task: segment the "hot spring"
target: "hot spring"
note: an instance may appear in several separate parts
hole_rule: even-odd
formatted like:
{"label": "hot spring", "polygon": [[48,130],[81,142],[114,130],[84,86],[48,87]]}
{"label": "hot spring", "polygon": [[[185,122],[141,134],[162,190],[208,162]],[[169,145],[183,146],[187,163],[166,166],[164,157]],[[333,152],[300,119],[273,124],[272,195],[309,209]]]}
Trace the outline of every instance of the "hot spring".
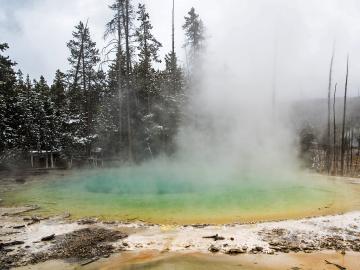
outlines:
{"label": "hot spring", "polygon": [[141,221],[163,224],[176,224],[250,222],[296,218],[336,213],[353,209],[360,209],[360,193],[356,186],[324,177],[301,174],[244,172],[222,168],[199,166],[157,166],[152,163],[144,166],[72,172],[64,175],[50,175],[39,177],[35,180],[28,181],[23,185],[19,185],[11,191],[1,195],[6,205],[12,205],[35,204],[41,206],[37,214],[47,215],[60,214],[66,212],[70,213],[72,218],[91,217],[97,217],[104,220]]}

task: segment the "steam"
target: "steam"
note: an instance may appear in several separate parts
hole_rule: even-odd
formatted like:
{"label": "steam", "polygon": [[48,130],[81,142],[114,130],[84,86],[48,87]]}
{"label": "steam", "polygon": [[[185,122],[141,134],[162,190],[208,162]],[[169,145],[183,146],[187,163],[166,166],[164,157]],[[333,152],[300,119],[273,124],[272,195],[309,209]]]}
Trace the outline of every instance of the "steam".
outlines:
{"label": "steam", "polygon": [[298,170],[296,143],[296,136],[287,124],[289,120],[283,115],[288,115],[287,110],[283,105],[283,101],[278,100],[274,107],[272,100],[273,86],[271,79],[265,80],[266,76],[260,80],[256,77],[246,77],[241,68],[241,60],[236,53],[229,56],[229,52],[235,52],[231,46],[226,45],[220,49],[211,38],[208,43],[209,48],[203,55],[201,64],[196,69],[196,84],[190,87],[190,103],[187,110],[185,120],[178,136],[178,142],[179,150],[177,154],[178,161],[185,162],[189,164],[207,164],[209,169],[226,168],[230,171],[239,173],[256,172],[276,174],[288,172],[294,172]]}
{"label": "steam", "polygon": [[[188,117],[178,136],[179,153],[178,158],[191,164],[206,163],[213,167],[225,166],[232,170],[247,172],[281,173],[288,172],[295,174],[299,172],[299,162],[297,158],[297,133],[289,123],[294,119],[289,119],[292,102],[300,99],[327,98],[328,71],[334,40],[336,40],[336,56],[334,72],[334,81],[342,85],[345,74],[346,52],[350,51],[354,58],[358,54],[353,46],[353,27],[344,15],[336,17],[342,22],[335,21],[334,14],[341,12],[336,1],[329,1],[325,4],[320,1],[298,1],[290,2],[285,0],[231,1],[225,3],[209,0],[205,6],[199,5],[198,11],[202,17],[207,29],[208,42],[202,65],[198,69],[197,80],[200,82],[191,89],[190,105],[187,112]],[[276,105],[271,104],[274,89],[276,93]],[[353,86],[357,84],[357,78],[352,77],[350,81]],[[357,63],[353,63],[351,69],[357,71]],[[354,1],[346,1],[350,5],[354,5]]]}

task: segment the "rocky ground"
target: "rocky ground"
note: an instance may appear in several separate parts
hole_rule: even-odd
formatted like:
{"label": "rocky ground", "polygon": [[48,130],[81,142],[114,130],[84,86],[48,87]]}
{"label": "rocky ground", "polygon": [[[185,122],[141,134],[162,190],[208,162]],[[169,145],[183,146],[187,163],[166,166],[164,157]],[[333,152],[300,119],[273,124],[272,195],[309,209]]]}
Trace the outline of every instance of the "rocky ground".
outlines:
{"label": "rocky ground", "polygon": [[344,253],[349,252],[360,252],[360,212],[354,212],[341,215],[286,221],[242,225],[238,224],[231,224],[219,226],[201,225],[175,226],[167,226],[141,223],[99,222],[95,219],[87,218],[75,222],[69,219],[70,215],[66,214],[59,216],[44,218],[30,215],[37,206],[27,206],[18,208],[0,208],[0,269],[5,269],[57,259],[73,259],[83,265],[88,264],[117,252],[125,251],[139,251],[156,250],[162,252],[183,252],[220,253],[232,255],[243,254],[268,254],[297,252],[308,253],[327,250],[337,250]]}
{"label": "rocky ground", "polygon": [[8,269],[29,264],[35,264],[49,260],[60,259],[73,259],[77,260],[82,264],[87,264],[96,260],[101,257],[108,257],[112,253],[121,251],[123,249],[121,245],[114,245],[113,243],[118,242],[127,237],[127,234],[115,229],[109,229],[102,226],[98,226],[89,221],[79,221],[75,223],[67,221],[68,215],[59,216],[48,218],[43,218],[35,216],[29,216],[32,210],[37,208],[33,206],[28,206],[19,208],[0,208],[0,269]]}

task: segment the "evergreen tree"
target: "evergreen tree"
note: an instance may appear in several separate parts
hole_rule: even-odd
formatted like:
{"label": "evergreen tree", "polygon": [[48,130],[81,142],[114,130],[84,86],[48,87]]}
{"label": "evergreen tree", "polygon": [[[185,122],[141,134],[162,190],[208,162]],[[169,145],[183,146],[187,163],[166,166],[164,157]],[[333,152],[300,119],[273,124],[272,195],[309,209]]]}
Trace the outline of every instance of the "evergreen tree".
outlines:
{"label": "evergreen tree", "polygon": [[51,87],[51,96],[52,100],[54,103],[57,110],[60,111],[65,109],[67,105],[66,102],[66,94],[67,84],[66,75],[58,69],[55,74],[55,77],[53,83]]}
{"label": "evergreen tree", "polygon": [[161,121],[164,128],[163,137],[163,150],[169,155],[175,151],[175,144],[174,139],[177,133],[182,117],[182,112],[181,108],[183,108],[185,104],[184,85],[184,81],[182,69],[178,66],[178,59],[175,50],[175,1],[173,0],[172,19],[172,51],[165,56],[165,69],[162,73],[161,80],[161,90],[164,109],[166,108],[162,114]]}
{"label": "evergreen tree", "polygon": [[38,146],[38,141],[37,130],[40,128],[36,124],[36,117],[37,113],[36,113],[40,106],[39,101],[38,95],[36,93],[30,78],[27,74],[25,84],[23,89],[20,93],[22,97],[21,99],[22,103],[21,107],[24,108],[24,124],[23,126],[25,134],[24,148],[26,151],[33,150],[37,150]]}
{"label": "evergreen tree", "polygon": [[[196,13],[194,8],[190,8],[192,9],[188,12],[188,16],[185,16],[185,22],[183,26],[183,30],[185,30],[185,44],[187,56],[187,72],[186,81],[187,95],[190,96],[197,92],[200,87],[201,89],[202,61],[202,55],[205,45],[205,28],[200,16]],[[201,120],[201,116],[197,113],[195,113],[199,111],[195,108],[191,108],[196,104],[191,103],[187,103],[188,108],[186,111],[188,112],[183,116],[186,118],[186,122],[190,125],[192,125],[197,128],[200,128],[206,124]]]}
{"label": "evergreen tree", "polygon": [[199,63],[202,51],[204,47],[205,37],[205,30],[204,25],[198,14],[196,13],[194,8],[190,8],[192,9],[188,12],[188,16],[185,17],[185,22],[183,26],[185,33],[185,47],[188,48],[187,56],[188,58],[188,70],[193,78],[195,73],[199,67]]}
{"label": "evergreen tree", "polygon": [[4,56],[3,53],[5,51],[9,48],[6,43],[0,44],[0,119],[2,119],[0,123],[0,152],[16,147],[18,139],[18,135],[17,131],[18,125],[18,120],[19,120],[17,107],[18,103],[16,89],[16,77],[14,69],[15,63],[10,60],[8,56]]}
{"label": "evergreen tree", "polygon": [[153,68],[153,63],[161,62],[158,55],[159,50],[162,45],[153,35],[152,32],[153,27],[150,22],[149,15],[144,4],[139,4],[137,14],[137,18],[139,25],[135,33],[135,38],[137,42],[138,56],[139,61],[134,68],[136,83],[136,89],[139,105],[138,116],[141,118],[136,120],[137,128],[136,130],[137,146],[140,155],[143,155],[144,150],[152,156],[159,147],[161,135],[163,128],[159,122],[159,114],[163,108],[162,108],[160,91],[158,82],[159,78],[159,73]]}
{"label": "evergreen tree", "polygon": [[156,95],[155,80],[155,71],[152,66],[152,62],[160,62],[158,54],[160,47],[162,46],[160,42],[157,41],[151,32],[153,28],[151,24],[149,19],[149,15],[146,11],[145,5],[139,4],[138,10],[137,12],[138,16],[137,20],[138,20],[140,24],[136,31],[136,41],[139,43],[137,48],[139,52],[138,54],[139,62],[136,67],[136,71],[137,86],[139,97],[143,107],[147,108],[147,113],[150,114],[151,112],[151,98]]}
{"label": "evergreen tree", "polygon": [[70,51],[70,57],[68,58],[71,68],[68,75],[73,84],[70,88],[68,97],[69,99],[69,108],[73,118],[69,120],[73,125],[74,142],[81,149],[84,145],[83,154],[90,155],[92,144],[96,137],[94,133],[94,125],[96,118],[97,105],[95,102],[97,97],[97,93],[95,87],[97,76],[95,69],[100,60],[99,56],[99,52],[96,47],[96,43],[91,40],[89,28],[81,22],[75,27],[73,34],[73,40],[70,40],[67,45]]}
{"label": "evergreen tree", "polygon": [[71,145],[69,138],[71,138],[71,131],[68,127],[69,118],[68,101],[66,95],[68,87],[67,78],[65,74],[58,69],[55,74],[55,77],[50,89],[51,95],[51,100],[53,108],[53,123],[55,124],[53,128],[54,137],[54,141],[56,144],[56,149],[64,151],[67,147]]}
{"label": "evergreen tree", "polygon": [[161,91],[163,103],[163,107],[166,108],[162,114],[161,121],[164,128],[164,134],[163,141],[164,151],[169,154],[173,153],[175,150],[175,146],[174,139],[178,131],[182,118],[182,109],[184,106],[186,100],[184,90],[184,79],[182,69],[178,66],[177,62],[177,58],[175,53],[172,52],[165,56],[165,69],[162,73],[161,82]]}
{"label": "evergreen tree", "polygon": [[[56,71],[54,80],[50,88],[43,76],[32,82],[28,75],[25,80],[21,71],[15,73],[13,68],[16,64],[2,53],[8,48],[7,44],[0,44],[0,152],[18,148],[25,153],[31,151],[62,152],[67,159],[74,156],[89,157],[95,147],[102,147],[107,156],[118,156],[123,160],[131,162],[153,157],[163,152],[170,153],[174,151],[174,141],[182,116],[182,111],[185,101],[183,72],[179,65],[175,50],[174,11],[173,7],[172,50],[165,57],[165,69],[161,71],[154,67],[160,62],[159,51],[162,45],[154,36],[152,32],[153,28],[145,5],[140,4],[136,13],[134,11],[131,0],[114,0],[110,8],[114,13],[106,27],[105,38],[110,37],[104,62],[110,63],[107,74],[96,69],[100,61],[99,52],[91,38],[88,26],[81,21],[73,32],[73,39],[67,43],[70,53],[69,59],[70,70],[65,74],[59,70]],[[186,44],[190,49],[192,60],[193,68],[204,44],[204,26],[193,8],[185,18]],[[136,14],[137,28],[133,27]]]}
{"label": "evergreen tree", "polygon": [[31,103],[33,100],[31,96],[32,87],[29,75],[26,76],[26,81],[23,80],[23,73],[19,70],[17,74],[17,82],[16,89],[18,97],[18,109],[20,117],[19,118],[20,123],[18,131],[19,137],[20,135],[19,145],[23,151],[28,151],[32,149],[32,141],[31,134],[33,130],[32,125],[34,121],[33,113]]}
{"label": "evergreen tree", "polygon": [[53,127],[53,105],[52,107],[50,88],[45,80],[45,79],[42,75],[39,81],[34,80],[34,91],[33,100],[34,104],[33,113],[35,117],[33,125],[34,136],[36,139],[36,149],[39,151],[51,151],[53,146],[52,144],[53,140],[52,133],[53,135],[52,125]]}
{"label": "evergreen tree", "polygon": [[[125,85],[126,67],[126,56],[123,47],[125,33],[124,19],[125,21],[125,0],[115,0],[113,4],[110,7],[113,13],[113,18],[106,24],[105,38],[110,40],[106,47],[105,59],[104,62],[110,62],[108,76],[108,83],[109,91],[106,92],[102,100],[102,107],[101,118],[103,118],[102,124],[105,134],[102,135],[102,145],[112,145],[112,147],[108,147],[110,151],[109,155],[121,155],[126,137],[125,118],[124,102],[126,93]],[[116,57],[114,60],[110,60],[108,56],[115,52]]]}
{"label": "evergreen tree", "polygon": [[[133,53],[132,39],[133,13],[134,15],[133,7],[130,0],[115,0],[110,7],[114,15],[106,27],[105,38],[112,37],[107,47],[105,62],[111,62],[108,75],[108,82],[109,90],[103,100],[105,103],[102,107],[104,110],[101,117],[108,115],[107,119],[111,119],[104,128],[112,134],[107,134],[107,143],[105,139],[102,144],[111,144],[111,155],[117,154],[131,162],[134,160],[134,127],[136,115],[136,108],[138,104],[137,96],[134,90],[134,85],[132,55]],[[116,60],[111,60],[108,59],[113,51],[116,55]]]}
{"label": "evergreen tree", "polygon": [[123,93],[124,91],[123,84],[118,85],[118,62],[114,62],[109,68],[104,87],[102,89],[102,93],[100,99],[100,109],[98,117],[98,124],[99,122],[98,130],[101,134],[101,148],[108,149],[107,154],[111,156],[122,156],[123,145],[126,138],[125,129],[123,128],[125,123],[124,112],[124,105]]}
{"label": "evergreen tree", "polygon": [[204,27],[204,25],[198,14],[196,13],[194,8],[190,8],[192,9],[188,12],[188,16],[185,16],[185,23],[183,26],[184,31],[185,29],[185,34],[186,40],[185,45],[190,47],[194,52],[195,53],[199,51],[200,51],[203,46],[203,43],[205,39],[204,32],[205,32]]}

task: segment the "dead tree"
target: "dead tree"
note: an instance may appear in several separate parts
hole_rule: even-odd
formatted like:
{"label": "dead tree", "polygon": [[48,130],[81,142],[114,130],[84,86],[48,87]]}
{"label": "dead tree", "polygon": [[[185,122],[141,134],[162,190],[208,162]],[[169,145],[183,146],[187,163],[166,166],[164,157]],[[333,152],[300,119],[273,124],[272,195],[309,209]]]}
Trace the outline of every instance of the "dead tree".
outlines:
{"label": "dead tree", "polygon": [[347,56],[347,61],[346,76],[345,87],[344,100],[343,115],[342,132],[341,151],[341,175],[344,175],[344,167],[345,143],[345,137],[346,119],[346,115],[347,97],[348,84],[349,66],[349,56]]}
{"label": "dead tree", "polygon": [[172,54],[174,57],[175,53],[175,0],[173,0],[172,13]]}
{"label": "dead tree", "polygon": [[350,145],[351,135],[351,131],[350,129],[346,131],[346,138],[345,155],[345,174],[348,174],[350,165]]}
{"label": "dead tree", "polygon": [[118,1],[117,14],[117,18],[116,22],[117,26],[117,62],[118,60],[117,67],[117,79],[118,93],[119,113],[119,127],[120,145],[122,141],[122,86],[121,82],[122,76],[121,72],[122,62],[122,43],[121,45],[122,37],[121,14],[121,9],[123,5],[122,1]]}
{"label": "dead tree", "polygon": [[352,127],[351,131],[350,142],[350,165],[349,170],[350,168],[350,173],[352,172],[353,162],[353,142],[354,134],[354,130]]}
{"label": "dead tree", "polygon": [[337,172],[337,162],[338,164],[337,157],[336,141],[337,137],[336,122],[336,98],[337,86],[337,82],[335,85],[333,101],[333,152],[334,172],[335,175]]}
{"label": "dead tree", "polygon": [[334,56],[334,51],[333,51],[330,63],[329,79],[328,92],[328,119],[327,136],[326,163],[327,170],[328,174],[330,174],[331,166],[331,97],[332,77],[333,66]]}

